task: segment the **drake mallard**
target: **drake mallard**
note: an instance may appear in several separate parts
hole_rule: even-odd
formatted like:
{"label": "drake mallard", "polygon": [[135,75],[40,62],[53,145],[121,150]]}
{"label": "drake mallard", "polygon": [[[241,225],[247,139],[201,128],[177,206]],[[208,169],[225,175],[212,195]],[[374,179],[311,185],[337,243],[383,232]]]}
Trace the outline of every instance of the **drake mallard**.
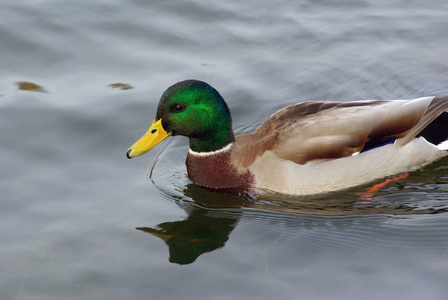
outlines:
{"label": "drake mallard", "polygon": [[197,185],[214,190],[219,190],[238,194],[268,191],[298,195],[308,195],[335,191],[364,184],[377,179],[414,170],[448,155],[448,112],[448,97],[426,97],[409,100],[373,100],[350,102],[311,101],[290,105],[276,112],[267,119],[252,133],[234,136],[229,108],[219,92],[204,81],[186,80],[173,85],[164,92],[159,102],[156,115],[151,127],[126,153],[128,158],[142,155],[169,136],[182,135],[188,137],[190,146],[186,161],[188,176]]}

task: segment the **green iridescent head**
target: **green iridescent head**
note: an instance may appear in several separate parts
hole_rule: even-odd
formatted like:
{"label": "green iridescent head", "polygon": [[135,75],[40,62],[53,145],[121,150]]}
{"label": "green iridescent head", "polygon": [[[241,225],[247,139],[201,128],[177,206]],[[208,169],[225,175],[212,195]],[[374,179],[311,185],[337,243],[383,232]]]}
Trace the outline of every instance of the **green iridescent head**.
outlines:
{"label": "green iridescent head", "polygon": [[161,124],[164,130],[174,135],[181,135],[189,137],[190,143],[190,147],[193,151],[200,152],[214,151],[220,149],[234,141],[234,135],[232,129],[232,123],[230,113],[227,105],[221,95],[212,87],[205,82],[194,80],[187,80],[175,84],[167,89],[162,96],[158,106],[155,121],[161,120]]}

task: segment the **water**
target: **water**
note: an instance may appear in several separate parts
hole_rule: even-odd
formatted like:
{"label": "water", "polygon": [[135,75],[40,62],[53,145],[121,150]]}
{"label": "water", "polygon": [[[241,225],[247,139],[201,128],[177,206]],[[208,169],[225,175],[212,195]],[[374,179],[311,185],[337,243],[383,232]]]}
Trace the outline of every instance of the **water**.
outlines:
{"label": "water", "polygon": [[[128,160],[124,151],[150,126],[160,94],[171,84],[189,77],[207,81],[220,91],[231,107],[236,134],[252,131],[267,116],[286,105],[307,100],[341,100],[406,98],[433,95],[448,95],[448,26],[446,1],[332,1],[150,1],[28,1],[0,3],[0,194],[0,299],[396,299],[446,299],[448,276],[448,160],[442,160],[368,195],[364,187],[322,197],[302,199],[275,196],[254,200],[207,192],[191,184],[185,176],[186,139],[179,137],[168,140],[144,157]],[[33,85],[17,86],[16,82],[30,82],[42,87],[32,90]],[[123,91],[117,83],[130,85]]]}

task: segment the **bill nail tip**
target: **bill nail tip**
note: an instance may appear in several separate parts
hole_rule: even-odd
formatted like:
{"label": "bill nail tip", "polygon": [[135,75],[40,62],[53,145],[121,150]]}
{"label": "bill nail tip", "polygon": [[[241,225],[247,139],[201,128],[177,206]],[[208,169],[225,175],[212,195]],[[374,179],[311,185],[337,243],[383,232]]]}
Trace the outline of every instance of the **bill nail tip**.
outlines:
{"label": "bill nail tip", "polygon": [[129,159],[133,158],[131,156],[130,158],[130,153],[132,150],[133,149],[128,149],[126,153],[126,157]]}

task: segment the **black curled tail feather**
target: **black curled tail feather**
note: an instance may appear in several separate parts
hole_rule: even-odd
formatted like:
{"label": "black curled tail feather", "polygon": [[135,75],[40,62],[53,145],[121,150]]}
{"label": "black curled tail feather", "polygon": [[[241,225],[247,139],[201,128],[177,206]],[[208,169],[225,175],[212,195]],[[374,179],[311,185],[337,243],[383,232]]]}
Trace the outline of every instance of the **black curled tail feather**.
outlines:
{"label": "black curled tail feather", "polygon": [[[416,136],[418,137],[422,136],[429,142],[433,144],[437,145],[448,140],[448,112],[446,111],[441,114],[424,129]],[[448,97],[443,97],[441,98],[437,98],[433,99],[442,102],[448,101]]]}

